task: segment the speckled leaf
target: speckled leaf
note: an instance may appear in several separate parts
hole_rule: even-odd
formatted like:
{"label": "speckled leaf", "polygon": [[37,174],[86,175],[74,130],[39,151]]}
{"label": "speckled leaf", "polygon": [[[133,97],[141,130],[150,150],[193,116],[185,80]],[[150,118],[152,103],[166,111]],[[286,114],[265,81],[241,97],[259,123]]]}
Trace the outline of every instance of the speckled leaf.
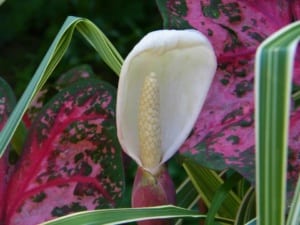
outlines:
{"label": "speckled leaf", "polygon": [[86,65],[81,65],[73,68],[66,72],[60,75],[56,82],[55,83],[56,89],[60,90],[65,87],[81,79],[84,79],[91,78],[95,77],[94,73],[91,67],[91,66],[84,64]]}
{"label": "speckled leaf", "polygon": [[8,118],[8,117],[12,110],[15,104],[15,97],[13,92],[11,88],[7,82],[0,77],[0,130],[3,128]]}
{"label": "speckled leaf", "polygon": [[32,125],[27,143],[24,148],[23,155],[15,172],[9,184],[8,201],[5,224],[22,224],[31,225],[73,212],[116,206],[121,199],[124,187],[123,172],[120,147],[116,139],[115,120],[115,97],[116,90],[108,84],[94,79],[88,79],[74,84],[69,88],[62,91],[45,106]]}
{"label": "speckled leaf", "polygon": [[[265,1],[255,0],[242,1],[222,0],[192,0],[188,1],[184,0],[158,0],[159,4],[164,20],[165,26],[171,28],[184,29],[182,28],[192,27],[201,31],[208,37],[213,44],[216,51],[217,56],[227,57],[246,54],[253,53],[260,42],[271,33],[284,25],[289,23],[291,19],[288,2],[284,0],[269,0]],[[177,22],[182,19],[188,25],[182,25],[184,22]]]}
{"label": "speckled leaf", "polygon": [[[8,118],[8,117],[12,110],[14,105],[15,105],[15,98],[13,93],[9,85],[0,77],[0,131],[1,131],[5,124]],[[4,155],[0,159],[0,224],[2,224],[3,220],[5,203],[6,201],[6,191],[11,172],[11,169],[8,160],[8,155],[9,151],[6,151]]]}
{"label": "speckled leaf", "polygon": [[31,121],[35,118],[42,108],[48,99],[55,94],[55,93],[71,84],[81,79],[85,79],[95,77],[94,73],[92,69],[89,65],[81,65],[76,67],[75,67],[64,73],[60,75],[56,81],[51,86],[47,85],[45,85],[43,89],[37,94],[32,102],[25,115],[24,116],[23,120],[27,126],[28,127],[30,127],[31,123]]}
{"label": "speckled leaf", "polygon": [[300,18],[300,5],[298,0],[291,0],[291,8],[293,16],[294,16],[295,20],[299,20]]}
{"label": "speckled leaf", "polygon": [[[290,12],[291,2],[283,0],[269,0],[265,1],[253,0],[246,1],[218,0],[193,0],[189,1],[181,0],[157,0],[163,17],[166,28],[173,28],[180,29],[190,27],[197,29],[206,35],[214,47],[216,52],[218,63],[218,69],[204,106],[191,135],[180,149],[180,153],[193,158],[203,165],[216,169],[222,169],[230,167],[238,171],[251,181],[254,182],[254,123],[253,119],[254,107],[253,87],[254,75],[254,56],[256,49],[261,42],[273,32],[292,21],[292,16]],[[299,160],[296,156],[299,149],[291,148],[291,163],[296,169],[300,164]],[[294,82],[300,84],[300,64],[296,61],[295,68]],[[299,140],[290,138],[290,146],[297,144]],[[295,8],[300,6],[300,1],[293,2]],[[295,128],[295,134],[300,134]]]}

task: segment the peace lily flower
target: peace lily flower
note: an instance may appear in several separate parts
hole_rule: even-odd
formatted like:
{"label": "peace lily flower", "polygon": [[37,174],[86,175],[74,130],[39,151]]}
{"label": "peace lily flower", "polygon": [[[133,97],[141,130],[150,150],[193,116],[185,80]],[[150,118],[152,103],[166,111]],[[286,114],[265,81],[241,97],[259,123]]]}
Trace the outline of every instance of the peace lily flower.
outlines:
{"label": "peace lily flower", "polygon": [[[136,45],[126,58],[122,67],[119,82],[117,98],[117,108],[116,112],[118,137],[123,150],[137,163],[139,167],[135,178],[132,196],[132,203],[134,207],[141,206],[148,206],[174,203],[175,195],[174,186],[168,173],[163,165],[169,158],[173,156],[188,136],[200,112],[216,70],[216,58],[212,47],[206,37],[196,30],[158,30],[148,34]],[[157,220],[154,224],[159,224]]]}
{"label": "peace lily flower", "polygon": [[127,154],[136,161],[137,164],[153,174],[157,173],[161,165],[174,155],[175,153],[188,136],[196,120],[204,102],[216,69],[216,58],[212,47],[206,37],[196,30],[159,30],[150,33],[143,38],[133,49],[126,58],[122,67],[119,81],[117,101],[117,119],[118,137],[122,147]]}

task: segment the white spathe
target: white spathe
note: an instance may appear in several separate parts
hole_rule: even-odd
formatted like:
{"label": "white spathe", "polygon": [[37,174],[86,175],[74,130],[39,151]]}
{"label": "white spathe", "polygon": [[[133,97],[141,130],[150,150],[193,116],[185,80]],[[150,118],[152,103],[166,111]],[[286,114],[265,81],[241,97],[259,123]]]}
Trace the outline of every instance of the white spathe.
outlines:
{"label": "white spathe", "polygon": [[[141,91],[145,77],[151,73],[155,73],[159,82],[160,100],[161,144],[162,158],[159,166],[173,156],[185,140],[191,131],[201,110],[214,75],[216,70],[216,58],[212,46],[206,37],[198,31],[189,29],[190,30],[160,30],[149,33],[134,47],[125,60],[121,70],[117,96],[117,107],[116,112],[118,137],[123,150],[136,161],[139,166],[143,167],[140,157],[139,150],[138,119],[138,114]],[[151,172],[154,168],[143,168]]]}

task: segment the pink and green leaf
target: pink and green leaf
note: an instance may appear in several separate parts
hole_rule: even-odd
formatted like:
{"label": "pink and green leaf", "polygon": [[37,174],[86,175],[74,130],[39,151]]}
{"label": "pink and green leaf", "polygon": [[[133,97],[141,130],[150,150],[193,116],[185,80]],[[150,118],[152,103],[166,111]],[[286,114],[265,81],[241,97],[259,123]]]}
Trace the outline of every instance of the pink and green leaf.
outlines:
{"label": "pink and green leaf", "polygon": [[[254,122],[253,118],[254,108],[253,83],[254,79],[254,55],[257,47],[264,39],[277,30],[291,22],[293,18],[298,18],[300,3],[296,1],[274,0],[263,1],[255,0],[244,1],[220,0],[193,0],[189,1],[183,0],[157,0],[161,12],[164,19],[165,28],[181,29],[188,28],[194,28],[205,34],[215,48],[218,62],[218,69],[207,98],[193,131],[190,136],[181,148],[180,153],[186,156],[191,157],[203,165],[219,170],[230,167],[241,173],[249,180],[254,182],[254,156],[255,152],[254,137]],[[291,117],[291,131],[293,135],[290,139],[290,182],[295,184],[295,172],[299,171],[300,161],[297,156],[300,148],[293,147],[300,145],[300,139],[294,138],[300,135],[298,127],[298,111],[295,111]],[[298,59],[295,64],[293,83],[300,84],[300,63]]]}
{"label": "pink and green leaf", "polygon": [[255,49],[260,42],[271,33],[291,21],[291,15],[289,12],[289,6],[286,0],[277,1],[273,0],[262,1],[256,0],[249,1],[215,0],[203,0],[205,1],[194,0],[188,1],[184,0],[157,0],[164,20],[165,28],[172,28],[181,29],[190,27],[198,30],[204,33],[210,40],[213,44],[216,51],[217,56],[227,57],[254,53]]}
{"label": "pink and green leaf", "polygon": [[15,97],[13,92],[9,84],[0,77],[0,130],[3,128],[7,120],[9,115],[13,109],[13,108],[15,104]]}
{"label": "pink and green leaf", "polygon": [[65,87],[66,87],[71,84],[76,82],[77,81],[82,79],[93,78],[95,77],[93,70],[91,67],[91,66],[85,64],[73,68],[62,74],[59,77],[56,81],[55,84],[55,88],[59,90],[60,90]]}
{"label": "pink and green leaf", "polygon": [[77,211],[97,209],[117,206],[122,197],[124,186],[124,181],[121,150],[116,137],[114,108],[116,90],[111,86],[103,82],[92,79],[89,79],[75,83],[67,89],[63,90],[48,103],[34,121],[30,130],[28,140],[24,148],[22,156],[9,184],[7,202],[5,224],[36,224],[57,217]]}
{"label": "pink and green leaf", "polygon": [[[5,124],[15,104],[15,98],[11,88],[10,87],[0,76],[0,131],[1,131]],[[4,218],[4,211],[6,199],[6,193],[8,182],[10,178],[11,171],[11,167],[9,163],[9,156],[8,158],[9,151],[5,151],[7,152],[0,158],[0,203],[1,201],[0,208],[0,223],[1,225]]]}
{"label": "pink and green leaf", "polygon": [[52,85],[46,84],[41,91],[40,90],[31,103],[26,113],[23,118],[23,120],[28,128],[31,124],[31,121],[35,118],[42,108],[46,103],[47,99],[51,98],[54,94],[73,83],[74,83],[79,80],[84,79],[91,78],[95,77],[94,73],[92,69],[89,65],[82,65],[75,67],[60,75],[56,81]]}

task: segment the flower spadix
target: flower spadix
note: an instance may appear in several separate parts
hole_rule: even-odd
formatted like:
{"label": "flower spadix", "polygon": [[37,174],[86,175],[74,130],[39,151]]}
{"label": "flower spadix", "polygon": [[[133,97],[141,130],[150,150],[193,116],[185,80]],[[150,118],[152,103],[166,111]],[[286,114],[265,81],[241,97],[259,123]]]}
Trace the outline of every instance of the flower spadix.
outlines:
{"label": "flower spadix", "polygon": [[124,151],[135,160],[137,164],[153,174],[157,172],[162,164],[170,158],[178,149],[188,136],[199,114],[204,102],[216,69],[216,59],[212,46],[204,35],[195,30],[159,30],[147,34],[133,49],[126,58],[122,67],[119,81],[117,101],[117,121],[118,137]]}

